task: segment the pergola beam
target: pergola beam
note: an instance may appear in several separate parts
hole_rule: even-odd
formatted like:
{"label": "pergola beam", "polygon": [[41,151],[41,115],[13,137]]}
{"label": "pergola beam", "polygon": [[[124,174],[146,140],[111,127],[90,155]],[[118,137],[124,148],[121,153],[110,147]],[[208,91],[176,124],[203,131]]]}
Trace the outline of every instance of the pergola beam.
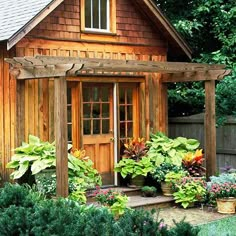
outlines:
{"label": "pergola beam", "polygon": [[162,78],[162,82],[164,83],[183,82],[204,81],[209,80],[219,80],[223,78],[225,76],[231,73],[231,70],[222,69],[218,69],[216,70],[200,71],[186,72],[163,74]]}
{"label": "pergola beam", "polygon": [[[182,76],[192,80],[192,76],[197,72],[202,73],[207,73],[207,71],[217,71],[225,69],[225,65],[212,65],[196,63],[167,62],[148,61],[126,60],[117,60],[89,58],[69,57],[40,56],[39,56],[33,57],[15,57],[12,59],[4,59],[15,67],[11,72],[19,79],[44,78],[66,76],[77,76],[81,73],[85,72],[94,73],[136,72],[153,72],[165,74],[166,73],[180,73],[179,76],[174,76],[174,78],[180,80],[184,80]],[[176,82],[174,81],[165,81],[165,77],[164,79],[165,82]],[[182,74],[184,73],[190,73],[188,74]]]}

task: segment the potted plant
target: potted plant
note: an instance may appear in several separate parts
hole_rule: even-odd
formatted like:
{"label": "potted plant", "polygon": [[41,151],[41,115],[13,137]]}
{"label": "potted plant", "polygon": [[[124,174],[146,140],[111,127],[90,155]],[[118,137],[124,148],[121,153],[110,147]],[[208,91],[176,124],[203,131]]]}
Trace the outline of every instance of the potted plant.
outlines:
{"label": "potted plant", "polygon": [[156,197],[157,193],[157,191],[156,187],[152,186],[143,186],[141,189],[142,196],[145,197]]}
{"label": "potted plant", "polygon": [[207,183],[208,196],[208,200],[212,203],[214,204],[216,201],[217,207],[217,211],[220,213],[231,214],[235,213],[236,201],[236,175],[233,173],[224,173],[218,176],[211,176],[210,179],[211,181]]}
{"label": "potted plant", "polygon": [[[150,158],[146,157],[141,157],[143,158],[139,161],[137,161],[133,159],[126,158],[122,159],[116,164],[114,169],[115,171],[120,173],[123,178],[130,176],[132,180],[133,179],[136,177],[141,176],[147,176],[147,174],[153,171],[154,167],[154,166]],[[134,185],[140,186],[144,183],[136,183]],[[143,182],[144,178],[141,182]]]}
{"label": "potted plant", "polygon": [[181,180],[175,183],[175,193],[174,191],[173,196],[174,198],[176,203],[181,203],[181,205],[185,208],[189,207],[190,206],[196,202],[200,202],[204,200],[206,196],[207,191],[206,190],[206,183],[204,179],[202,178],[197,179],[193,177],[183,177]]}
{"label": "potted plant", "polygon": [[204,158],[203,157],[202,149],[198,149],[194,152],[189,152],[185,154],[182,160],[182,165],[185,170],[190,174],[190,176],[196,177],[200,177],[204,176],[206,171],[205,167],[201,166],[203,165]]}
{"label": "potted plant", "polygon": [[144,183],[144,177],[153,170],[153,164],[150,158],[146,157],[146,152],[147,154],[148,149],[143,138],[135,138],[133,139],[129,139],[128,142],[123,145],[122,154],[122,158],[115,166],[114,171],[119,172],[123,178],[129,177],[131,182],[130,184],[133,186],[142,186]]}
{"label": "potted plant", "polygon": [[[154,180],[161,184],[161,188],[164,196],[171,196],[173,192],[172,189],[171,177],[173,177],[172,181],[173,180],[176,179],[184,174],[183,170],[181,166],[177,166],[173,164],[166,162],[164,162],[159,165],[160,166],[155,167],[152,173],[152,176]],[[167,178],[168,183],[166,183],[166,176]]]}

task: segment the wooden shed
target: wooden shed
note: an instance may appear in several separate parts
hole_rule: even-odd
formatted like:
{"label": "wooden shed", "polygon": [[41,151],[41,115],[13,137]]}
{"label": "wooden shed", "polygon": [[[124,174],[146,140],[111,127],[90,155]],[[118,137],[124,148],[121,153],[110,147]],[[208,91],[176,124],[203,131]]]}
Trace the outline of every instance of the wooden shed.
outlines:
{"label": "wooden shed", "polygon": [[[66,89],[67,99],[65,103],[67,110],[65,128],[68,132],[66,139],[77,148],[84,148],[93,161],[95,166],[101,174],[105,185],[113,185],[118,183],[113,171],[114,164],[119,158],[120,144],[130,137],[144,137],[148,139],[150,132],[162,131],[167,133],[167,82],[206,80],[206,136],[209,147],[206,151],[208,156],[207,162],[212,174],[215,170],[215,158],[214,154],[215,144],[214,122],[215,116],[214,110],[215,106],[214,99],[215,80],[224,76],[225,72],[224,66],[187,63],[166,62],[167,60],[178,61],[188,61],[191,57],[191,51],[183,39],[176,31],[152,0],[26,0],[13,0],[10,8],[7,0],[2,0],[0,4],[0,14],[3,18],[0,23],[0,152],[2,164],[1,170],[4,181],[9,178],[9,173],[5,166],[12,154],[12,150],[31,134],[38,136],[43,140],[53,141],[55,137],[55,124],[64,114],[55,114],[54,99],[59,99],[59,106],[64,104],[60,99],[61,94],[60,87],[54,88],[56,78],[64,78],[66,82]],[[14,67],[13,76],[9,72],[9,64],[4,62],[4,58],[14,58],[13,63]],[[60,125],[59,130],[64,128]],[[38,64],[39,59],[42,64]]]}

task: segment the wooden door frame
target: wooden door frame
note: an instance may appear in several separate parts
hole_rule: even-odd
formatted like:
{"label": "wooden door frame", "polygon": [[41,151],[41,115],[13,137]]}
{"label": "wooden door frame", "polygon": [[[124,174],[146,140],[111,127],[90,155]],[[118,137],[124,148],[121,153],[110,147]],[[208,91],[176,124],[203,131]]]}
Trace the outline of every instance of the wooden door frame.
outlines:
{"label": "wooden door frame", "polygon": [[[138,77],[138,81],[133,78],[123,78],[119,77],[117,78],[109,77],[101,78],[96,81],[94,77],[86,77],[88,76],[76,79],[74,77],[72,82],[69,77],[67,80],[69,89],[71,87],[71,92],[72,114],[72,145],[75,147],[83,147],[83,125],[82,118],[83,114],[82,93],[82,87],[83,83],[90,83],[94,85],[99,84],[113,84],[113,127],[115,140],[114,145],[114,165],[118,162],[120,158],[120,130],[119,107],[119,90],[120,86],[125,86],[135,88],[135,94],[132,95],[135,102],[135,113],[133,116],[133,121],[134,125],[133,127],[134,137],[142,137],[147,133],[143,133],[141,127],[142,126],[141,122],[145,109],[145,103],[140,103],[140,99],[141,95],[145,90],[145,77]],[[119,181],[117,173],[114,173],[114,184],[117,185]]]}

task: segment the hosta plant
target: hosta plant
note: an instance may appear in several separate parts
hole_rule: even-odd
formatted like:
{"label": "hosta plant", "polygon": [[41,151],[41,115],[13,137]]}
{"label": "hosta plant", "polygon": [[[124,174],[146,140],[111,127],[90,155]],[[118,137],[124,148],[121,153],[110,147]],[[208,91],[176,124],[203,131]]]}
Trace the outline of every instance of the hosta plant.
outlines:
{"label": "hosta plant", "polygon": [[11,157],[11,161],[7,164],[7,168],[15,169],[15,171],[10,175],[14,179],[18,179],[22,177],[30,168],[32,175],[34,175],[45,169],[50,168],[55,168],[56,164],[55,151],[55,145],[54,143],[44,142],[39,139],[39,138],[32,135],[29,135],[29,141],[28,143],[22,142],[21,146],[16,148],[15,150],[15,154]]}
{"label": "hosta plant", "polygon": [[189,139],[182,137],[178,137],[174,139],[169,138],[159,131],[157,134],[151,134],[151,140],[146,142],[147,146],[149,147],[149,151],[147,152],[147,156],[150,157],[157,167],[158,166],[165,161],[174,165],[181,166],[183,157],[186,153],[195,151],[199,146],[201,144],[195,139]]}
{"label": "hosta plant", "polygon": [[[32,176],[46,169],[53,168],[55,169],[56,165],[56,149],[54,143],[44,142],[39,139],[39,138],[29,134],[29,143],[22,142],[22,146],[15,148],[15,153],[12,157],[12,160],[7,164],[7,168],[15,169],[10,176],[14,179],[19,179],[30,169]],[[70,153],[68,153],[68,169],[69,177],[73,178],[74,177],[81,179],[85,184],[87,188],[92,188],[96,186],[102,184],[101,177],[96,169],[94,169],[92,160],[85,156],[85,150],[79,150],[74,148],[68,147]]]}
{"label": "hosta plant", "polygon": [[152,173],[153,169],[154,171],[154,166],[150,158],[148,157],[142,157],[140,161],[135,161],[134,159],[126,158],[121,159],[115,166],[114,170],[117,172],[120,172],[122,177],[124,178],[129,175],[132,179],[133,178],[140,175],[145,176],[147,176],[148,173]]}

